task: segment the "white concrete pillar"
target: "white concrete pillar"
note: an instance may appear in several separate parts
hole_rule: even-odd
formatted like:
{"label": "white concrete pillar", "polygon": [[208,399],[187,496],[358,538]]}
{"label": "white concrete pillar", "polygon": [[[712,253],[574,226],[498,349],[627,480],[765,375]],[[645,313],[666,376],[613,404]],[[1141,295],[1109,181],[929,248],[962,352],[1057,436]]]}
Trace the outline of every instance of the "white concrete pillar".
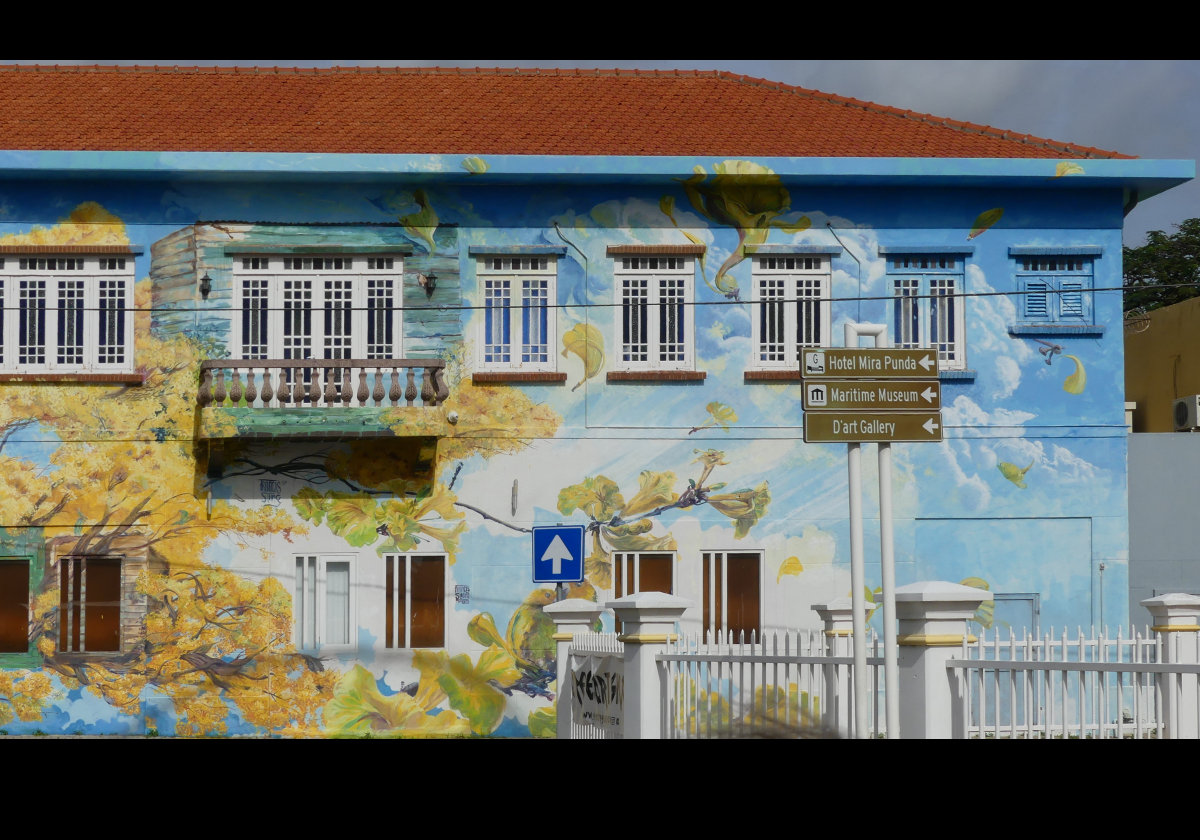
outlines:
{"label": "white concrete pillar", "polygon": [[[1171,593],[1139,602],[1150,612],[1154,623],[1151,629],[1159,634],[1162,645],[1162,662],[1169,664],[1200,665],[1200,597],[1182,593]],[[1197,674],[1183,674],[1175,676],[1173,685],[1168,679],[1166,685],[1170,690],[1163,691],[1163,709],[1165,737],[1173,739],[1195,739],[1200,736],[1197,701]]]}
{"label": "white concrete pillar", "polygon": [[[854,718],[852,704],[853,695],[850,683],[852,669],[827,663],[823,668],[824,688],[820,696],[822,721],[818,722],[822,728],[834,728],[842,737],[853,737]],[[848,658],[852,656],[853,616],[853,598],[846,596],[827,603],[811,606],[824,623],[824,656]],[[875,607],[874,602],[869,600],[864,602],[862,625],[866,627],[867,618]]]}
{"label": "white concrete pillar", "polygon": [[613,611],[622,624],[622,632],[618,638],[624,645],[624,705],[623,714],[625,739],[660,739],[663,728],[662,696],[665,668],[660,668],[655,658],[675,636],[675,626],[692,602],[678,596],[652,591],[638,593],[607,602],[605,606]]}
{"label": "white concrete pillar", "polygon": [[569,686],[569,647],[576,633],[591,632],[596,621],[604,609],[600,604],[582,599],[567,599],[543,607],[543,612],[553,620],[556,626],[556,632],[553,637],[556,642],[556,668],[557,672],[556,709],[556,731],[558,739],[571,739],[572,707]]}
{"label": "white concrete pillar", "polygon": [[964,640],[973,641],[966,624],[983,602],[992,600],[991,592],[944,581],[912,583],[897,588],[898,648],[900,737],[914,739],[947,739],[962,731],[961,687],[953,681],[946,668],[947,660],[958,657]]}

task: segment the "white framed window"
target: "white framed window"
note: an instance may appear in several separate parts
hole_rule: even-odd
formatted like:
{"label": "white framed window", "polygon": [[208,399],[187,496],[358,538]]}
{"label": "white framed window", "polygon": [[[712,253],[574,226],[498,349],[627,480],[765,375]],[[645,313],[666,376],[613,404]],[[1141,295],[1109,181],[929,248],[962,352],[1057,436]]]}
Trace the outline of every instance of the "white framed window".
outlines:
{"label": "white framed window", "polygon": [[[671,594],[674,589],[674,571],[676,556],[674,552],[618,552],[613,554],[613,576],[614,598],[646,591],[656,591]],[[619,619],[614,621],[616,633],[621,631],[621,623]]]}
{"label": "white framed window", "polygon": [[934,348],[938,352],[939,367],[944,370],[962,370],[966,368],[966,347],[964,301],[964,260],[961,254],[887,254],[887,277],[892,295],[892,343],[896,348]]}
{"label": "white framed window", "polygon": [[256,256],[233,256],[234,281],[232,339],[235,358],[274,360],[327,359],[393,359],[402,357],[402,294],[403,260],[400,255]]}
{"label": "white framed window", "polygon": [[446,555],[388,554],[383,557],[385,568],[385,648],[440,648],[445,646],[446,588]]}
{"label": "white framed window", "polygon": [[831,259],[829,255],[797,254],[755,256],[753,266],[753,282],[751,299],[753,306],[752,339],[753,352],[752,367],[762,369],[799,369],[802,348],[830,346]]}
{"label": "white framed window", "polygon": [[494,371],[555,371],[557,331],[556,289],[557,259],[555,255],[482,255],[477,256],[476,270],[483,297],[483,318],[480,327],[480,369]]}
{"label": "white framed window", "polygon": [[621,255],[614,257],[614,284],[616,291],[616,332],[620,342],[615,366],[622,370],[691,370],[694,366],[694,311],[695,259],[690,256]]}
{"label": "white framed window", "polygon": [[1094,322],[1093,307],[1093,264],[1091,256],[1068,255],[1022,255],[1016,257],[1016,275],[1018,289],[1021,293],[1018,309],[1023,322],[1034,324],[1090,324]]}
{"label": "white framed window", "polygon": [[293,625],[293,641],[298,649],[313,651],[328,647],[348,648],[354,646],[355,610],[353,583],[354,555],[323,555],[307,554],[294,556]]}
{"label": "white framed window", "polygon": [[746,639],[761,632],[763,561],[763,553],[759,551],[726,552],[712,551],[702,553],[702,569],[703,589],[702,600],[704,631],[731,633],[736,641],[739,634],[745,634]]}
{"label": "white framed window", "polygon": [[24,373],[51,372],[55,373],[132,372],[134,368],[133,292],[134,262],[133,256],[6,255],[0,258],[0,370]]}

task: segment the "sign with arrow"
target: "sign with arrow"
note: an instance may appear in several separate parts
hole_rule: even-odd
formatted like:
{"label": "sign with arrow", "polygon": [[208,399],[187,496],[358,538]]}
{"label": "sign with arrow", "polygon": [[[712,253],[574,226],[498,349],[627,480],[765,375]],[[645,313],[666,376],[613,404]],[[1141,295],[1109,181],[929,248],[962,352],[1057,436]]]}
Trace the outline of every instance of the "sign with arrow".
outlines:
{"label": "sign with arrow", "polygon": [[869,409],[886,411],[907,410],[935,410],[941,407],[941,384],[936,380],[891,382],[845,379],[821,379],[814,381],[805,381],[803,393],[803,406],[805,410],[828,410]]}
{"label": "sign with arrow", "polygon": [[536,526],[532,528],[533,540],[533,582],[581,582],[584,577],[584,526]]}
{"label": "sign with arrow", "polygon": [[936,377],[938,373],[938,358],[936,352],[928,349],[880,348],[825,348],[821,349],[807,349],[802,353],[801,374],[804,379],[828,378],[911,379]]}
{"label": "sign with arrow", "polygon": [[841,412],[813,412],[804,414],[804,439],[806,443],[914,442],[934,442],[943,440],[940,411],[880,413],[856,411]]}

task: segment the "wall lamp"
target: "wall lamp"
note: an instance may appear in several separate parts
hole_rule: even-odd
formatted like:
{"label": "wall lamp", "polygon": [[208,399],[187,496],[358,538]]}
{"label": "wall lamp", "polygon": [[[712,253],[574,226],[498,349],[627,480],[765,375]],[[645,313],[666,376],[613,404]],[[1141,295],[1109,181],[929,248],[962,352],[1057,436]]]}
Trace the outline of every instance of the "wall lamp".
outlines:
{"label": "wall lamp", "polygon": [[418,285],[425,290],[427,297],[431,297],[436,288],[437,276],[432,272],[428,274],[417,273],[417,281]]}
{"label": "wall lamp", "polygon": [[206,272],[199,281],[199,290],[201,295],[204,300],[207,300],[212,290],[212,280],[208,273]]}

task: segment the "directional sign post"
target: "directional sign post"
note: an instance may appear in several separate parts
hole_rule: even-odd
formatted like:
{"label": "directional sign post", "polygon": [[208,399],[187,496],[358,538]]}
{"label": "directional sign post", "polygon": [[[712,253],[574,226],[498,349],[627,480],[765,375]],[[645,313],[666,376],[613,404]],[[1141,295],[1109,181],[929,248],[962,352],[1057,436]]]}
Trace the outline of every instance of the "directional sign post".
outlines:
{"label": "directional sign post", "polygon": [[584,526],[561,526],[537,526],[532,528],[533,540],[533,583],[549,582],[557,583],[578,582],[584,580]]}
{"label": "directional sign post", "polygon": [[817,350],[806,350],[803,354],[801,374],[804,379],[833,378],[908,379],[937,377],[938,361],[936,352],[926,349],[884,348],[825,348]]}
{"label": "directional sign post", "polygon": [[940,412],[899,412],[886,414],[860,411],[812,412],[805,415],[804,438],[806,443],[918,442],[937,442],[943,440]]}
{"label": "directional sign post", "polygon": [[803,406],[804,410],[858,410],[862,409],[880,411],[915,410],[936,410],[941,408],[941,386],[939,381],[880,381],[845,379],[834,380],[805,381],[803,396]]}

